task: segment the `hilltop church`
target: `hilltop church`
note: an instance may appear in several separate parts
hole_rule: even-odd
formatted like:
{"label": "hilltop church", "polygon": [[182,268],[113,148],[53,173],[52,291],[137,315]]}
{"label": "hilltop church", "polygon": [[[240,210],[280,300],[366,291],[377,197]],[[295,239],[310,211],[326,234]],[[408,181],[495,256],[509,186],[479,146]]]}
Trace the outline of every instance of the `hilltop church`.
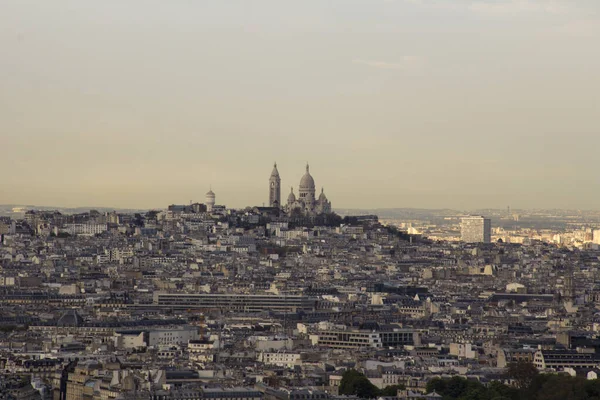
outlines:
{"label": "hilltop church", "polygon": [[309,171],[309,166],[307,163],[305,175],[301,178],[297,198],[292,188],[285,205],[281,204],[281,180],[277,168],[277,164],[275,164],[269,180],[269,206],[283,209],[288,215],[297,214],[311,216],[331,213],[332,207],[322,189],[318,200],[316,196],[315,182]]}

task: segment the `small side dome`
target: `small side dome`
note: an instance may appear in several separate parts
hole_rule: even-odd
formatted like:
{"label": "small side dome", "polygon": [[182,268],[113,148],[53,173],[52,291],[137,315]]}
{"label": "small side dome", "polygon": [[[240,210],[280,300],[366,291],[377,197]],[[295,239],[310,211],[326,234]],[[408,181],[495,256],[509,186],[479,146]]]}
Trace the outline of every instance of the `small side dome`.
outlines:
{"label": "small side dome", "polygon": [[325,194],[324,195],[324,190],[322,187],[321,193],[318,200],[322,202],[326,202],[327,200],[327,198]]}
{"label": "small side dome", "polygon": [[293,186],[291,190],[291,191],[288,197],[288,203],[292,203],[296,201],[296,197],[293,191]]}

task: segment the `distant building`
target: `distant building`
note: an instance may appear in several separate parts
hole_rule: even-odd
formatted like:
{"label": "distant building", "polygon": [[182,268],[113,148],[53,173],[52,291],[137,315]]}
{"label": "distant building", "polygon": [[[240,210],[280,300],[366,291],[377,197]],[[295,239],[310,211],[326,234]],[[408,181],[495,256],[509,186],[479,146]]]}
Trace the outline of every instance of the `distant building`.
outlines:
{"label": "distant building", "polygon": [[259,400],[263,399],[264,394],[257,390],[250,388],[238,387],[233,388],[206,388],[202,390],[202,399],[223,400]]}
{"label": "distant building", "polygon": [[174,293],[154,292],[154,304],[174,309],[215,309],[240,312],[258,312],[267,310],[278,311],[289,311],[294,312],[301,311],[313,311],[316,307],[316,299],[308,296],[290,295],[264,295],[228,294],[192,294]]}
{"label": "distant building", "polygon": [[14,234],[15,232],[16,222],[11,220],[10,218],[0,217],[0,235],[7,234]]}
{"label": "distant building", "polygon": [[65,224],[61,231],[61,232],[65,232],[71,235],[82,235],[91,236],[104,233],[108,230],[108,224],[83,223],[74,223],[72,224]]}
{"label": "distant building", "polygon": [[482,216],[470,216],[461,218],[461,241],[469,243],[491,243],[491,220]]}
{"label": "distant building", "polygon": [[[326,198],[323,188],[318,198],[316,196],[316,189],[314,180],[310,173],[308,164],[307,164],[305,173],[301,179],[299,186],[299,195],[297,198],[292,189],[288,197],[286,205],[283,207],[288,214],[292,214],[313,216],[321,214],[326,214],[331,213],[332,209],[331,202]],[[280,179],[276,164],[269,180],[269,201],[271,207],[281,207]]]}
{"label": "distant building", "polygon": [[297,365],[301,365],[301,355],[299,352],[283,351],[275,351],[273,352],[260,352],[257,356],[257,360],[267,365],[273,365],[288,368],[292,368]]}
{"label": "distant building", "polygon": [[324,330],[309,336],[314,345],[338,349],[380,348],[384,348],[392,346],[411,345],[420,344],[420,338],[418,332],[411,329],[398,329],[382,331],[356,330],[341,330]]}
{"label": "distant building", "polygon": [[592,239],[594,244],[600,244],[600,229],[595,229],[593,230]]}
{"label": "distant building", "polygon": [[534,356],[533,363],[538,369],[542,370],[546,369],[561,370],[567,368],[572,368],[576,369],[585,368],[589,369],[596,368],[600,365],[600,357],[591,349],[589,350],[576,351],[572,350],[538,350]]}
{"label": "distant building", "polygon": [[269,206],[272,207],[277,207],[277,208],[281,207],[281,180],[277,169],[277,165],[275,162],[271,176],[269,180]]}
{"label": "distant building", "polygon": [[171,212],[171,219],[173,214],[180,213],[202,213],[207,212],[207,205],[200,203],[194,203],[189,205],[177,205],[173,204],[168,206],[168,211]]}
{"label": "distant building", "polygon": [[172,327],[161,329],[148,330],[148,345],[151,346],[176,344],[182,344],[187,343],[192,340],[198,340],[199,337],[198,332],[198,328],[194,326],[182,326],[174,328]]}
{"label": "distant building", "polygon": [[207,212],[212,212],[215,205],[215,198],[216,198],[215,194],[212,190],[212,189],[207,192],[206,195],[206,206]]}

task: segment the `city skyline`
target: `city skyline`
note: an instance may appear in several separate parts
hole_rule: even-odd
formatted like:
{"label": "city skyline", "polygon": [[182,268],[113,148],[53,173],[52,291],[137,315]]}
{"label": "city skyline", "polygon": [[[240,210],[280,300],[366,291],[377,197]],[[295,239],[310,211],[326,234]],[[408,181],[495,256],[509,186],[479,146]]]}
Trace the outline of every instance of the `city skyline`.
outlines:
{"label": "city skyline", "polygon": [[[205,203],[206,193],[203,188],[189,186],[185,190],[191,194],[187,200],[183,197],[168,197],[169,192],[163,194],[157,186],[158,191],[154,192],[153,200],[160,198],[164,200],[160,205],[154,200],[143,201],[139,203],[129,202],[122,204],[106,203],[102,204],[96,203],[80,203],[67,200],[61,202],[61,199],[66,199],[63,193],[56,193],[55,198],[59,199],[57,203],[39,203],[28,201],[1,201],[5,198],[11,199],[10,193],[0,194],[0,205],[16,205],[49,208],[82,208],[120,209],[127,210],[162,209],[171,204]],[[376,202],[369,204],[357,204],[347,205],[344,201],[333,209],[353,210],[417,209],[432,210],[449,209],[468,213],[486,209],[495,210],[504,210],[507,206],[500,203],[489,205],[478,205],[474,204],[470,207],[462,207],[451,201],[446,203],[425,201],[420,203],[404,204],[386,204],[378,206]],[[246,188],[251,190],[254,197],[258,198],[257,202],[243,203],[236,201],[239,193],[234,188],[211,184],[207,186],[208,191],[215,191],[219,199],[218,203],[236,209],[252,206],[270,206],[270,200],[269,195],[266,191],[265,179],[263,176],[262,185],[253,188],[245,182]],[[515,210],[550,210],[554,209],[561,210],[599,211],[600,207],[565,207],[549,205],[511,206]],[[292,178],[282,180],[281,187],[284,191],[282,195],[284,205],[289,193],[286,188],[293,186],[297,180],[292,171]],[[337,193],[334,182],[330,187],[327,192]],[[289,168],[282,168],[278,162],[277,169],[290,173]],[[318,192],[325,186],[320,185]]]}
{"label": "city skyline", "polygon": [[600,5],[597,1],[529,0],[471,1],[364,1],[298,2],[286,5],[274,1],[242,2],[91,2],[87,4],[65,0],[50,3],[8,0],[0,4],[0,42],[4,51],[0,71],[0,114],[3,150],[0,203],[14,203],[151,208],[170,203],[201,199],[211,184],[221,200],[233,207],[265,204],[264,177],[272,161],[278,161],[289,182],[281,182],[284,189],[297,180],[296,173],[308,160],[319,173],[319,180],[339,208],[421,207],[471,209],[492,207],[596,209],[600,191],[595,172],[595,150],[600,143],[597,127],[600,55],[592,50],[600,37]]}
{"label": "city skyline", "polygon": [[0,0],[0,318],[0,399],[52,400],[599,400],[600,390],[600,183],[597,178],[600,102],[600,10],[600,0],[51,0]]}

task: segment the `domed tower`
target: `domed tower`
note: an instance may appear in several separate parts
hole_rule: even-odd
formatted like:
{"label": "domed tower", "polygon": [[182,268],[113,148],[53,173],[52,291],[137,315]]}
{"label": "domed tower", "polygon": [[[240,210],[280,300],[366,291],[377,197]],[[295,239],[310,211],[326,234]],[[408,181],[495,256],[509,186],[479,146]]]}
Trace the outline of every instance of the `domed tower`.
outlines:
{"label": "domed tower", "polygon": [[270,207],[281,207],[281,181],[277,167],[277,165],[275,162],[274,167],[269,180],[269,203]]}
{"label": "domed tower", "polygon": [[296,201],[296,197],[293,191],[293,186],[287,200],[287,205],[288,209],[291,209]]}
{"label": "domed tower", "polygon": [[322,202],[327,201],[327,198],[324,192],[324,188],[322,188],[321,193],[319,197],[319,201]]}
{"label": "domed tower", "polygon": [[299,189],[299,200],[303,202],[308,210],[313,210],[315,203],[315,193],[316,193],[314,180],[309,171],[309,165],[307,164],[306,168],[306,172],[301,179]]}
{"label": "domed tower", "polygon": [[212,189],[207,192],[206,195],[206,200],[207,212],[212,212],[213,209],[215,204],[215,198],[216,198],[215,194],[212,190]]}
{"label": "domed tower", "polygon": [[320,213],[331,213],[331,203],[327,198],[324,192],[324,191],[323,187],[322,190],[317,202],[317,212]]}

